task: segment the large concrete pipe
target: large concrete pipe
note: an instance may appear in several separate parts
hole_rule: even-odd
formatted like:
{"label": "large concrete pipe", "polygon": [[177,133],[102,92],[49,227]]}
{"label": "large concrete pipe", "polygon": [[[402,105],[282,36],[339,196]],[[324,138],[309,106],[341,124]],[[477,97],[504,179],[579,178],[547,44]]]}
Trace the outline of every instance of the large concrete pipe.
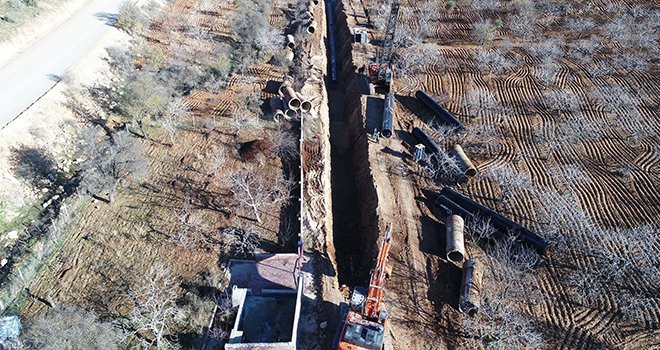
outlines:
{"label": "large concrete pipe", "polygon": [[463,277],[461,287],[461,292],[459,302],[459,310],[471,316],[477,313],[480,306],[480,295],[484,270],[484,265],[476,260],[474,259],[468,259],[463,266]]}
{"label": "large concrete pipe", "polygon": [[440,149],[434,141],[422,130],[416,127],[412,130],[412,135],[420,141],[426,148],[426,152],[429,154],[433,154],[437,153],[441,150]]}
{"label": "large concrete pipe", "polygon": [[306,18],[311,21],[315,20],[314,19],[314,14],[310,11],[306,11],[305,14],[305,18]]}
{"label": "large concrete pipe", "polygon": [[289,109],[297,110],[301,107],[301,102],[293,88],[289,85],[285,85],[283,91],[284,89],[283,94],[286,102]]}
{"label": "large concrete pipe", "polygon": [[440,193],[474,215],[483,218],[488,218],[493,226],[502,233],[511,235],[515,235],[520,242],[524,243],[533,248],[540,254],[545,254],[549,244],[546,240],[520,225],[507,218],[461,194],[450,188],[444,187]]}
{"label": "large concrete pipe", "polygon": [[273,118],[275,122],[280,122],[285,116],[285,115],[282,108],[282,102],[280,98],[281,97],[275,97],[271,98],[270,101],[271,110],[273,114]]}
{"label": "large concrete pipe", "polygon": [[383,116],[381,134],[384,138],[390,138],[393,134],[393,121],[395,114],[395,98],[393,92],[390,92],[386,94],[385,98]]}
{"label": "large concrete pipe", "polygon": [[456,118],[448,111],[439,104],[423,91],[419,90],[416,93],[416,97],[426,106],[433,111],[433,112],[440,120],[446,124],[456,127],[460,130],[464,130],[465,126]]}
{"label": "large concrete pipe", "polygon": [[298,119],[298,111],[291,109],[287,109],[285,112],[285,119],[289,120]]}
{"label": "large concrete pipe", "polygon": [[457,144],[453,146],[452,154],[457,161],[459,167],[460,167],[464,174],[471,177],[477,175],[477,169],[470,160],[464,152],[464,151],[460,145]]}
{"label": "large concrete pipe", "polygon": [[313,21],[309,22],[306,28],[306,30],[308,34],[312,34],[315,33],[317,26],[317,24],[315,20],[311,20]]}
{"label": "large concrete pipe", "polygon": [[462,263],[465,257],[464,236],[464,221],[462,217],[453,213],[446,219],[446,256],[447,260],[457,263]]}
{"label": "large concrete pipe", "polygon": [[295,47],[295,40],[293,35],[289,34],[287,35],[286,36],[286,45],[289,49],[293,50]]}
{"label": "large concrete pipe", "polygon": [[301,103],[301,112],[305,113],[309,112],[312,108],[312,106],[311,101],[307,100],[303,100]]}
{"label": "large concrete pipe", "polygon": [[285,58],[287,62],[292,63],[294,59],[294,55],[295,56],[293,51],[287,49],[286,55]]}

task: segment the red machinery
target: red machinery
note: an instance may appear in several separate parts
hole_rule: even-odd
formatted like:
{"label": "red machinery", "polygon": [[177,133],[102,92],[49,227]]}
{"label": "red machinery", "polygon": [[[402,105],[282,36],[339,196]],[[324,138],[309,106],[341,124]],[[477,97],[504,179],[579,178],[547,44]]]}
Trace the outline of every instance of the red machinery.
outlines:
{"label": "red machinery", "polygon": [[390,66],[396,28],[397,17],[400,6],[400,0],[392,0],[391,5],[390,13],[388,18],[387,25],[383,42],[382,47],[377,54],[376,61],[369,64],[368,69],[371,82],[375,85],[389,90],[390,83],[392,79],[392,71]]}
{"label": "red machinery", "polygon": [[384,236],[377,259],[375,268],[372,272],[369,287],[365,294],[365,288],[356,286],[353,290],[348,311],[342,325],[338,346],[338,350],[381,350],[383,347],[384,336],[386,332],[388,313],[381,309],[381,301],[383,294],[384,283],[386,272],[386,262],[390,247],[391,235],[391,224],[387,224]]}

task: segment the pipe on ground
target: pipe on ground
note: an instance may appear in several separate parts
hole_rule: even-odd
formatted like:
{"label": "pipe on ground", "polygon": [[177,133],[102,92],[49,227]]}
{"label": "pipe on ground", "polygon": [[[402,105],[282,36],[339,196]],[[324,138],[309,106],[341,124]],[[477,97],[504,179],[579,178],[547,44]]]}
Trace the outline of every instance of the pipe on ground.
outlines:
{"label": "pipe on ground", "polygon": [[383,116],[381,131],[381,135],[385,138],[390,138],[393,134],[393,121],[395,113],[395,100],[393,92],[390,92],[386,94],[385,98]]}
{"label": "pipe on ground", "polygon": [[309,112],[312,108],[312,105],[310,101],[308,100],[303,100],[301,103],[301,108],[300,106],[301,112],[305,113]]}
{"label": "pipe on ground", "polygon": [[314,14],[310,11],[306,11],[305,13],[305,17],[311,21],[314,21]]}
{"label": "pipe on ground", "polygon": [[462,217],[466,221],[470,221],[474,220],[474,215],[463,208],[445,196],[443,195],[439,195],[434,199],[433,204],[438,208],[442,210],[445,214],[450,215],[458,215]]}
{"label": "pipe on ground", "polygon": [[425,147],[428,154],[434,154],[439,153],[440,149],[434,141],[422,130],[416,127],[412,130],[412,135],[420,141]]}
{"label": "pipe on ground", "polygon": [[456,127],[460,130],[464,130],[465,126],[456,118],[448,111],[439,104],[423,91],[418,89],[415,96],[425,105],[432,110],[434,114],[446,124]]}
{"label": "pipe on ground", "polygon": [[446,256],[447,260],[457,263],[462,263],[465,257],[464,236],[464,221],[462,217],[453,213],[446,219]]}
{"label": "pipe on ground", "polygon": [[286,34],[286,45],[289,49],[293,50],[294,49],[296,45],[295,44],[295,39],[292,34],[288,34],[287,36]]}
{"label": "pipe on ground", "polygon": [[468,259],[463,266],[463,277],[461,287],[461,292],[459,302],[459,310],[471,316],[477,313],[480,306],[480,295],[484,270],[484,265],[476,260],[474,259]]}
{"label": "pipe on ground", "polygon": [[270,104],[273,115],[273,117],[274,121],[279,123],[285,116],[285,115],[282,109],[282,102],[280,98],[276,96],[270,99]]}
{"label": "pipe on ground", "polygon": [[295,110],[291,109],[287,109],[285,112],[285,119],[290,120],[299,118],[298,117],[298,112]]}
{"label": "pipe on ground", "polygon": [[317,24],[315,20],[311,20],[313,21],[309,22],[306,28],[306,32],[309,34],[311,34],[315,33],[317,26]]}
{"label": "pipe on ground", "polygon": [[477,168],[473,164],[470,159],[469,159],[460,145],[457,144],[453,146],[452,154],[457,161],[459,166],[465,175],[472,177],[477,174]]}
{"label": "pipe on ground", "polygon": [[446,187],[442,189],[441,194],[475,216],[490,219],[491,224],[498,230],[503,233],[517,236],[518,240],[533,248],[540,254],[545,254],[549,244],[546,240],[520,225],[507,218],[461,194],[450,188]]}
{"label": "pipe on ground", "polygon": [[284,97],[287,105],[289,109],[297,110],[301,107],[301,102],[293,88],[289,85],[284,85],[283,92]]}

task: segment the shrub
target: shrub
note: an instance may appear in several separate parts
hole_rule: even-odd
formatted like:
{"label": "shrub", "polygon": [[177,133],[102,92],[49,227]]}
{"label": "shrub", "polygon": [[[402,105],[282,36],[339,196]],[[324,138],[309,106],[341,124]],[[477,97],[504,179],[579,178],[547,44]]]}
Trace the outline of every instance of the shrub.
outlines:
{"label": "shrub", "polygon": [[148,19],[136,2],[130,1],[126,1],[121,4],[119,9],[119,13],[116,20],[116,25],[127,32],[132,35],[137,34],[141,32],[145,29]]}
{"label": "shrub", "polygon": [[491,41],[495,38],[495,28],[491,21],[487,20],[480,20],[474,24],[474,26],[472,30],[472,34],[475,39],[481,44]]}

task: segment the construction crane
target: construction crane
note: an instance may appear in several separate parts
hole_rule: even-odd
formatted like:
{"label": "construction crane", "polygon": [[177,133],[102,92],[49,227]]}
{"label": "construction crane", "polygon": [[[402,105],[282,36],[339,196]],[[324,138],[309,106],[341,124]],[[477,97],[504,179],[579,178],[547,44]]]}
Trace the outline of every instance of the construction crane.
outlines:
{"label": "construction crane", "polygon": [[376,86],[389,90],[391,79],[392,81],[392,71],[390,65],[396,29],[397,18],[400,6],[400,0],[392,0],[384,38],[382,44],[382,48],[378,51],[375,62],[369,63],[368,71],[371,82]]}
{"label": "construction crane", "polygon": [[387,326],[388,313],[381,309],[381,305],[386,271],[386,263],[390,248],[391,234],[391,224],[388,224],[383,237],[375,268],[372,272],[368,290],[357,285],[353,290],[348,311],[342,323],[338,346],[338,350],[382,350]]}

